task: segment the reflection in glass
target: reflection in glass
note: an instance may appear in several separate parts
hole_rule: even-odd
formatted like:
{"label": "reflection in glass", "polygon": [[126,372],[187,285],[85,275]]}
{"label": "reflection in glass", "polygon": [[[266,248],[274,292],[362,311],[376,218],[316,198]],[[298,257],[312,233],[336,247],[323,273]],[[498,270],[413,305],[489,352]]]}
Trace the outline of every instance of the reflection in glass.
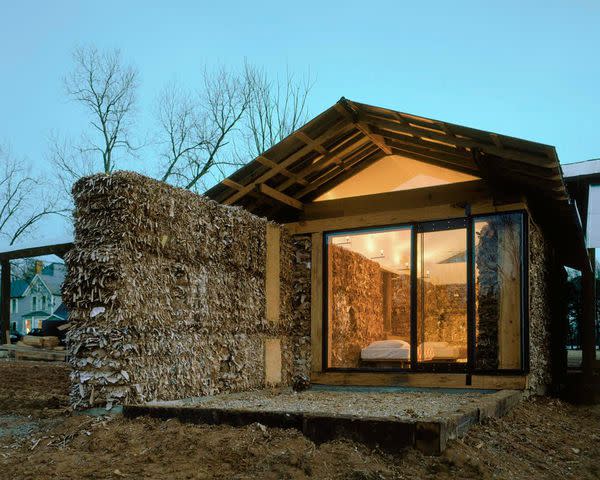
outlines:
{"label": "reflection in glass", "polygon": [[441,363],[467,363],[467,284],[466,251],[466,228],[427,232],[420,232],[417,236],[417,357],[418,362]]}
{"label": "reflection in glass", "polygon": [[370,367],[375,368],[395,368],[408,367],[410,359],[410,268],[411,227],[354,233],[336,233],[327,236],[328,268],[328,366],[340,368]]}
{"label": "reflection in glass", "polygon": [[477,219],[474,225],[475,233],[475,248],[474,252],[475,270],[476,322],[476,368],[481,370],[518,369],[521,365],[521,275],[522,253],[522,214],[503,214]]}

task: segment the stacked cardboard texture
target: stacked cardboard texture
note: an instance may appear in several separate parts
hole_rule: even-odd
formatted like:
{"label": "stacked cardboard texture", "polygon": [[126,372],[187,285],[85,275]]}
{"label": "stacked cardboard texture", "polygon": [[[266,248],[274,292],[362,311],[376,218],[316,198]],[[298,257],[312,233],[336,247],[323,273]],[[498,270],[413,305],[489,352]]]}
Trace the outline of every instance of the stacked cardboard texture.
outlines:
{"label": "stacked cardboard texture", "polygon": [[68,273],[63,289],[63,298],[69,311],[72,325],[67,338],[69,355],[73,366],[71,400],[75,408],[155,400],[164,400],[259,388],[265,385],[264,347],[267,339],[277,338],[281,341],[282,383],[289,384],[293,375],[309,373],[310,365],[310,269],[304,250],[311,247],[304,238],[292,239],[282,229],[280,250],[281,262],[280,318],[278,322],[267,321],[265,313],[266,243],[267,221],[239,208],[220,205],[206,198],[130,172],[118,172],[111,175],[96,175],[82,179],[73,186],[75,205],[75,245],[66,258]]}

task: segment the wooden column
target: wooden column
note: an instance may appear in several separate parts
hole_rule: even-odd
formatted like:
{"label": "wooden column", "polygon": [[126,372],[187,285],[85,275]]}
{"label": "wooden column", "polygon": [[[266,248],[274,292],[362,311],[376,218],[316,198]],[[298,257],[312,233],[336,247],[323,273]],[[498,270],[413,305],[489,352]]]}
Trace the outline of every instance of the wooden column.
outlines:
{"label": "wooden column", "polygon": [[321,372],[327,360],[323,358],[323,233],[312,233],[312,240],[311,271],[311,349],[312,353],[311,368],[311,372]]}
{"label": "wooden column", "polygon": [[266,312],[266,316],[267,320],[275,324],[279,323],[280,311],[280,227],[272,224],[268,224],[266,232],[266,276],[265,280]]}
{"label": "wooden column", "polygon": [[593,373],[593,368],[595,361],[595,335],[596,313],[595,264],[595,249],[589,249],[588,251],[591,265],[591,269],[586,269],[582,272],[583,292],[583,311],[581,327],[582,361],[582,370],[585,379],[591,380]]}
{"label": "wooden column", "polygon": [[0,317],[2,334],[0,336],[0,343],[10,343],[10,274],[10,260],[2,260],[0,273],[1,275],[0,302]]}

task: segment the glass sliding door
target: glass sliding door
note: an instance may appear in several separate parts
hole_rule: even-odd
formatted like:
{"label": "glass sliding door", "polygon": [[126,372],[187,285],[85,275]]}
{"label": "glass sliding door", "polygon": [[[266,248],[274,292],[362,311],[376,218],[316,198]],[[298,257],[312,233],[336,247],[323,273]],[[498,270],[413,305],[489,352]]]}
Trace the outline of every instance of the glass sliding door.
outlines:
{"label": "glass sliding door", "polygon": [[334,233],[326,235],[327,253],[327,308],[328,312],[327,337],[327,366],[334,368],[410,368],[410,285],[411,227],[401,227],[353,232]]}
{"label": "glass sliding door", "polygon": [[417,276],[416,280],[417,360],[420,364],[456,364],[465,366],[467,362],[467,236],[466,221],[440,222],[420,225],[416,238],[416,270]]}
{"label": "glass sliding door", "polygon": [[323,351],[325,368],[339,369],[404,370],[472,372],[502,372],[509,374],[523,370],[528,363],[526,317],[528,293],[527,289],[526,218],[521,211],[407,225],[325,233],[325,243]]}

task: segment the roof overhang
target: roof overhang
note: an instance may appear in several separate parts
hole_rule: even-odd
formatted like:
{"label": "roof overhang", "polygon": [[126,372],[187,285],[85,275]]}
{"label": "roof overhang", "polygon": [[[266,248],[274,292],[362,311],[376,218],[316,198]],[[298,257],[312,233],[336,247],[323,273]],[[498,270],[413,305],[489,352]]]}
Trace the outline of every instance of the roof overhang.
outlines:
{"label": "roof overhang", "polygon": [[299,217],[305,205],[326,191],[387,155],[396,154],[478,176],[487,183],[494,197],[501,197],[506,192],[523,194],[534,208],[537,217],[562,253],[565,264],[585,264],[587,257],[582,226],[576,206],[567,193],[557,153],[552,146],[360,103],[343,98],[334,105],[283,140],[206,192],[207,196],[221,203],[241,206],[255,213],[280,221],[293,221]]}

